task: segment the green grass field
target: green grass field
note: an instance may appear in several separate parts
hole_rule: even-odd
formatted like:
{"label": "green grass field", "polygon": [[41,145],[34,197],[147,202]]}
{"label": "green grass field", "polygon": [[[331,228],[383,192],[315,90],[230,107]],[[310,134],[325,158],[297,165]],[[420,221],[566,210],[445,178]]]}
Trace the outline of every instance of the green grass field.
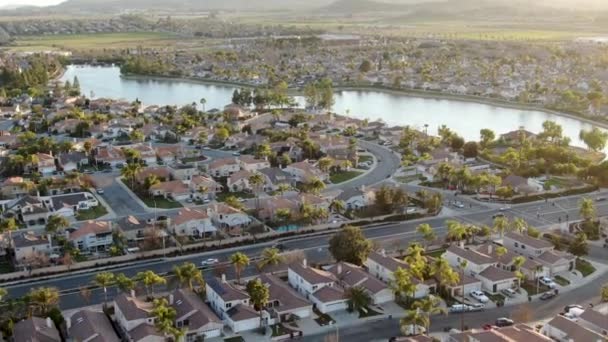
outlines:
{"label": "green grass field", "polygon": [[165,47],[176,42],[175,36],[163,33],[148,33],[134,32],[132,33],[83,34],[73,35],[53,35],[36,37],[26,36],[17,37],[15,42],[11,48],[14,51],[35,51],[58,50],[81,50],[104,49],[119,49],[127,47],[135,47],[139,45],[144,45],[147,47]]}
{"label": "green grass field", "polygon": [[333,174],[330,176],[330,180],[333,184],[337,184],[345,182],[354,178],[362,174],[362,172],[356,171],[344,171],[346,172],[341,172]]}

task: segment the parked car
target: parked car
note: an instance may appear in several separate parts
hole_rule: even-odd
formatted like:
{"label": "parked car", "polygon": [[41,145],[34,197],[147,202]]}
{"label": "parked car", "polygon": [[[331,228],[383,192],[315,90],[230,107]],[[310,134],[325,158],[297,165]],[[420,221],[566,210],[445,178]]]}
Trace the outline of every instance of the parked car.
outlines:
{"label": "parked car", "polygon": [[426,329],[423,326],[411,324],[406,326],[402,327],[402,333],[406,336],[415,336],[425,334]]}
{"label": "parked car", "polygon": [[501,290],[501,293],[508,297],[513,297],[517,295],[516,291],[510,288],[509,288]]}
{"label": "parked car", "polygon": [[495,324],[495,326],[500,327],[505,327],[514,325],[514,321],[511,319],[503,317],[496,319]]}
{"label": "parked car", "polygon": [[582,308],[571,308],[568,312],[564,314],[564,316],[571,319],[575,319],[579,317],[585,310]]}
{"label": "parked car", "polygon": [[597,197],[596,200],[598,202],[606,201],[607,198],[605,197]]}
{"label": "parked car", "polygon": [[233,152],[232,155],[235,156],[239,156],[242,154],[239,152]]}
{"label": "parked car", "polygon": [[96,191],[96,193],[102,195],[100,194],[104,194],[104,190],[101,188],[97,188]]}
{"label": "parked car", "polygon": [[220,261],[216,258],[208,258],[210,259],[203,260],[201,261],[201,265],[202,267],[206,267],[211,266],[218,263]]}
{"label": "parked car", "polygon": [[456,203],[455,201],[453,205],[458,208],[463,208],[465,207],[463,203],[458,201]]}
{"label": "parked car", "polygon": [[489,298],[481,291],[472,291],[471,293],[470,291],[470,296],[475,299],[482,303],[486,303],[489,302]]}
{"label": "parked car", "polygon": [[472,312],[479,311],[483,311],[485,309],[485,305],[481,303],[474,303],[476,304],[469,305],[468,311],[474,311]]}
{"label": "parked car", "polygon": [[545,276],[541,276],[539,279],[539,282],[544,285],[550,288],[551,289],[555,289],[557,285],[556,284],[551,278]]}
{"label": "parked car", "polygon": [[449,312],[452,313],[457,313],[466,312],[470,310],[470,308],[468,305],[464,304],[454,304],[449,308]]}
{"label": "parked car", "polygon": [[546,292],[539,298],[542,300],[548,300],[554,298],[557,294],[553,291],[548,291],[550,292]]}
{"label": "parked car", "polygon": [[581,310],[584,309],[581,305],[575,304],[570,304],[572,305],[568,305],[564,308],[564,312],[568,313],[570,310],[574,308],[581,309]]}
{"label": "parked car", "polygon": [[493,220],[494,219],[498,217],[505,217],[505,214],[501,212],[502,213],[497,213],[492,216]]}

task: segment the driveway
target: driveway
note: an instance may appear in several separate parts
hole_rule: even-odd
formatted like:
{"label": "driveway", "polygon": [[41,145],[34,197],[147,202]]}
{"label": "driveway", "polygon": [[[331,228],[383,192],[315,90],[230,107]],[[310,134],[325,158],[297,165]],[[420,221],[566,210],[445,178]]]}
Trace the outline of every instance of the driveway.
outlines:
{"label": "driveway", "polygon": [[115,172],[110,173],[97,173],[91,176],[95,180],[96,187],[104,190],[104,195],[96,195],[102,197],[105,201],[113,210],[117,217],[132,215],[143,214],[147,213],[146,209],[139,204],[139,202],[134,199],[132,194],[124,189],[115,179],[119,175]]}

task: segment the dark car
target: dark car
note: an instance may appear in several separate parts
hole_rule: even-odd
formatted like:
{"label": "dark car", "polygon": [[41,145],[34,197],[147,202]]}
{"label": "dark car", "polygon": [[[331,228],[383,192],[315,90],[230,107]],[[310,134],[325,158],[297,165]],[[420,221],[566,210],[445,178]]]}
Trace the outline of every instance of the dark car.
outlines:
{"label": "dark car", "polygon": [[498,217],[505,217],[505,214],[501,212],[502,213],[497,213],[492,216],[493,220],[494,219]]}
{"label": "dark car", "polygon": [[552,291],[551,292],[547,292],[543,294],[540,298],[542,300],[548,300],[554,298],[556,295],[556,293]]}
{"label": "dark car", "polygon": [[505,327],[514,325],[514,321],[511,319],[503,317],[504,318],[498,318],[495,322],[495,326],[500,327]]}

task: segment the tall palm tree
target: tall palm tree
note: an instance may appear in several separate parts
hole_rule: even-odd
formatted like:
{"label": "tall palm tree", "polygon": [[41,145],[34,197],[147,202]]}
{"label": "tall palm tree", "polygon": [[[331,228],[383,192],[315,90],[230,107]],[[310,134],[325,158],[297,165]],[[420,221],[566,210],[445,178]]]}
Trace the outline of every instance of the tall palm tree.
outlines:
{"label": "tall palm tree", "polygon": [[136,283],[135,281],[127,276],[123,273],[120,273],[115,276],[115,281],[117,285],[117,288],[124,292],[128,294],[133,290],[135,289]]}
{"label": "tall palm tree", "polygon": [[318,168],[322,171],[326,173],[328,173],[330,169],[334,162],[332,158],[328,157],[324,157],[318,160]]}
{"label": "tall palm tree", "polygon": [[449,220],[445,222],[448,229],[448,232],[447,237],[450,242],[456,241],[458,242],[463,240],[466,238],[467,234],[466,226],[457,221],[453,220]]}
{"label": "tall palm tree", "polygon": [[201,98],[200,101],[199,101],[202,106],[202,111],[205,112],[205,106],[207,102],[208,101],[204,98]]}
{"label": "tall palm tree", "polygon": [[453,269],[445,258],[441,257],[437,258],[431,268],[431,272],[435,277],[441,290],[445,292],[447,286],[452,286],[456,285],[460,282],[460,278],[458,274]]}
{"label": "tall palm tree", "polygon": [[345,211],[346,207],[345,203],[344,201],[335,199],[335,200],[332,201],[330,205],[330,209],[339,214],[341,214]]}
{"label": "tall palm tree", "polygon": [[167,280],[163,277],[150,270],[148,270],[143,272],[139,272],[136,276],[137,279],[143,283],[146,290],[147,296],[154,295],[154,285],[166,284]]}
{"label": "tall palm tree", "polygon": [[404,259],[409,265],[409,269],[411,274],[416,278],[420,280],[424,280],[425,270],[427,266],[427,259],[424,253],[425,249],[417,243],[411,243],[408,247],[406,251],[406,256]]}
{"label": "tall palm tree", "polygon": [[316,177],[312,177],[305,185],[305,189],[306,191],[311,193],[316,194],[320,193],[324,188],[325,190],[325,183],[318,178]]}
{"label": "tall palm tree", "polygon": [[137,175],[141,170],[142,166],[138,163],[128,163],[121,171],[121,175],[127,179],[131,179],[131,189],[134,189],[134,185],[135,179]]}
{"label": "tall palm tree", "polygon": [[[429,317],[423,313],[418,309],[410,310],[406,311],[406,315],[400,319],[400,328],[403,334],[407,335],[411,334],[416,335],[418,334],[418,326],[426,327],[426,326],[430,325]],[[413,327],[413,330],[410,330],[410,327]]]}
{"label": "tall palm tree", "polygon": [[425,245],[425,249],[429,247],[427,246],[436,239],[436,235],[431,225],[425,223],[418,226],[416,230],[420,234],[421,234],[426,243]]}
{"label": "tall palm tree", "polygon": [[520,285],[525,280],[525,276],[520,270],[523,265],[526,261],[526,258],[522,256],[515,256],[512,261],[514,269],[515,269],[515,274],[518,280]]}
{"label": "tall palm tree", "polygon": [[430,331],[431,316],[437,314],[447,314],[447,309],[441,306],[441,300],[437,297],[433,295],[430,295],[426,298],[418,301],[413,304],[414,308],[419,310],[427,316],[425,328],[428,335],[429,329]]}
{"label": "tall palm tree", "polygon": [[409,302],[409,298],[413,297],[416,290],[416,285],[412,281],[412,276],[410,272],[404,268],[398,267],[393,273],[393,280],[389,282],[389,286],[392,291],[397,299],[404,297],[406,298],[406,302]]}
{"label": "tall palm tree", "polygon": [[277,192],[281,195],[283,195],[283,194],[291,189],[291,186],[287,184],[281,183],[283,184],[279,184],[277,188]]}
{"label": "tall palm tree", "polygon": [[231,264],[233,264],[237,278],[237,283],[240,283],[240,279],[241,273],[244,268],[250,264],[250,260],[248,256],[240,252],[238,252],[231,255],[230,260]]}
{"label": "tall palm tree", "polygon": [[596,215],[596,211],[594,203],[590,198],[583,198],[580,203],[580,207],[579,212],[580,216],[586,221],[590,221],[594,219]]}
{"label": "tall palm tree", "polygon": [[505,230],[506,232],[508,228],[509,230],[509,222],[507,218],[503,216],[499,216],[494,219],[494,230],[499,233],[501,238],[504,236]]}
{"label": "tall palm tree", "polygon": [[48,217],[47,224],[46,223],[45,230],[49,233],[54,234],[67,228],[71,225],[69,221],[66,217],[57,215],[52,215]]}
{"label": "tall palm tree", "polygon": [[47,314],[49,309],[57,305],[59,301],[59,292],[57,288],[47,287],[41,287],[39,288],[31,289],[28,295],[30,302],[34,307],[39,309],[39,314],[43,315]]}
{"label": "tall palm tree", "polygon": [[187,285],[190,290],[193,291],[195,282],[202,286],[204,285],[204,280],[201,271],[194,264],[190,262],[186,262],[180,266],[174,266],[173,271],[181,285]]}
{"label": "tall palm tree", "polygon": [[261,259],[258,263],[258,268],[263,269],[267,266],[271,266],[281,264],[284,260],[283,256],[281,255],[279,250],[275,248],[267,248],[262,251]]}
{"label": "tall palm tree", "polygon": [[527,222],[522,218],[518,217],[514,219],[512,223],[512,230],[513,230],[521,234],[525,232],[527,230],[528,226]]}
{"label": "tall palm tree", "polygon": [[247,284],[247,292],[251,299],[251,301],[255,308],[259,311],[260,317],[260,327],[263,321],[262,317],[263,309],[267,305],[270,296],[269,289],[266,285],[262,283],[262,281],[258,278],[257,280],[251,281]]}
{"label": "tall palm tree", "polygon": [[107,272],[101,272],[96,275],[94,279],[94,283],[98,286],[102,288],[103,288],[104,294],[104,306],[106,305],[107,301],[107,287],[111,285],[114,281],[115,278],[113,273]]}
{"label": "tall palm tree", "polygon": [[367,307],[372,303],[372,299],[366,289],[360,286],[355,286],[348,289],[346,293],[346,298],[348,299],[348,303],[349,309],[357,312],[367,310]]}

